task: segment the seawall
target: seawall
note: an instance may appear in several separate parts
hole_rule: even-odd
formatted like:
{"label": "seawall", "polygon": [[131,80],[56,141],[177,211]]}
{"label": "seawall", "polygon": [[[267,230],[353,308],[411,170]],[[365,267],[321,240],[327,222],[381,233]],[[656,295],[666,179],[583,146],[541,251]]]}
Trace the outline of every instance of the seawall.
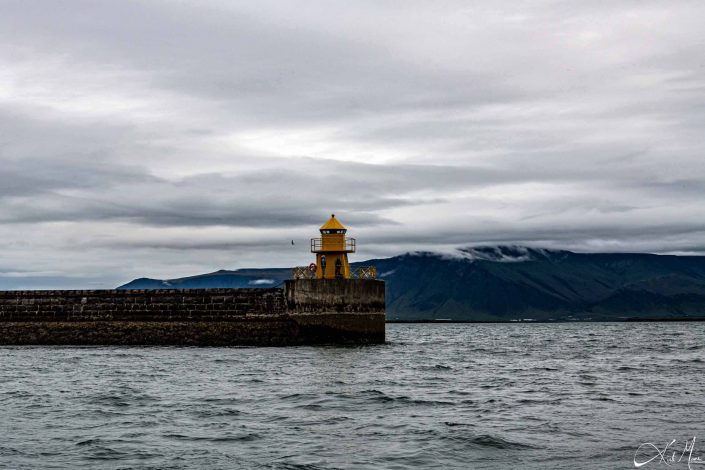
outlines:
{"label": "seawall", "polygon": [[274,346],[337,343],[348,344],[383,343],[385,336],[384,282],[375,280],[287,280],[282,288],[252,289],[124,290],[40,291],[0,291],[0,345],[168,345],[229,346],[240,345],[269,345]]}

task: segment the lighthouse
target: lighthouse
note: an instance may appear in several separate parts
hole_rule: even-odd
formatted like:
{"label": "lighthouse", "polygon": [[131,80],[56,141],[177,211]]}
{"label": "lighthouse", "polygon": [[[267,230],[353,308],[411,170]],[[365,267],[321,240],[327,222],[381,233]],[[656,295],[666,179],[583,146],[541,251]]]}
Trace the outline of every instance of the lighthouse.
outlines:
{"label": "lighthouse", "polygon": [[316,261],[307,266],[296,266],[292,268],[292,279],[315,279],[320,280],[343,279],[376,279],[377,273],[375,266],[358,266],[351,271],[347,254],[356,252],[356,239],[345,236],[348,229],[332,214],[330,218],[320,229],[321,237],[311,239],[311,252],[316,255]]}
{"label": "lighthouse", "polygon": [[351,274],[347,254],[355,252],[356,246],[356,242],[354,238],[345,237],[347,230],[336,218],[333,213],[329,220],[323,225],[320,228],[321,237],[311,239],[311,252],[316,254],[315,273],[315,279],[351,279]]}

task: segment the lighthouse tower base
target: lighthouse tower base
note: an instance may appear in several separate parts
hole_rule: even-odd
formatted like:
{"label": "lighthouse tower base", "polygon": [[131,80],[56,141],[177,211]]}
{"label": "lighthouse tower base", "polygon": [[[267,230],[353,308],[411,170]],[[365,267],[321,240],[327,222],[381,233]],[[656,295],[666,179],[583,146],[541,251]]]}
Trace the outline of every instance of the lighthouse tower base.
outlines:
{"label": "lighthouse tower base", "polygon": [[360,279],[299,279],[285,281],[285,293],[288,315],[298,323],[302,332],[309,338],[306,342],[357,343],[385,343],[385,286],[383,281]]}

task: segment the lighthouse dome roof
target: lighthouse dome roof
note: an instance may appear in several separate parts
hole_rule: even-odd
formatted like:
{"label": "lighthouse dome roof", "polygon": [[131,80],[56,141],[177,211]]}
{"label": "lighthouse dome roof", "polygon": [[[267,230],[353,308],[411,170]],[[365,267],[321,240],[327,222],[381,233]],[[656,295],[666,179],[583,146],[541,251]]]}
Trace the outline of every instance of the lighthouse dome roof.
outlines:
{"label": "lighthouse dome roof", "polygon": [[334,214],[332,214],[330,219],[323,225],[320,228],[320,230],[347,230],[345,226],[344,226],[336,219]]}

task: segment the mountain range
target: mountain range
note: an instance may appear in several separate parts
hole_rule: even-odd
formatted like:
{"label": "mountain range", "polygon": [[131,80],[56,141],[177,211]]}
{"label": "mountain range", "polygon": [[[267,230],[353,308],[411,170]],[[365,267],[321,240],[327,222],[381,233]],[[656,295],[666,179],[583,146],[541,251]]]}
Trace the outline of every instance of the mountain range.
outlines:
{"label": "mountain range", "polygon": [[[583,253],[516,246],[460,248],[450,253],[417,252],[350,264],[354,266],[376,265],[379,278],[386,282],[387,316],[389,320],[522,321],[607,320],[689,318],[705,317],[705,256],[683,256],[634,253]],[[277,287],[292,275],[289,268],[224,270],[185,278],[165,280],[142,278],[123,285],[119,289],[209,288],[214,287]]]}

